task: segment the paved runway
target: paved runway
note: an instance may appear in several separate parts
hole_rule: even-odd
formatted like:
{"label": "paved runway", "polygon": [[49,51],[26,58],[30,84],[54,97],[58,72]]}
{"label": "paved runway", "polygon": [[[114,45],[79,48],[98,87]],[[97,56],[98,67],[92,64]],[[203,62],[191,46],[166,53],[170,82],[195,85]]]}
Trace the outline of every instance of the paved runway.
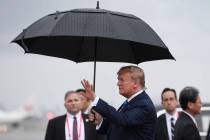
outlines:
{"label": "paved runway", "polygon": [[37,121],[28,121],[24,122],[17,127],[16,128],[10,127],[8,127],[8,131],[4,133],[0,133],[0,140],[44,140],[45,133],[47,122],[45,121],[39,121],[35,120]]}
{"label": "paved runway", "polygon": [[[0,133],[0,140],[44,140],[46,128],[47,126],[47,121],[35,120],[27,120],[22,123],[16,128],[10,127],[8,128],[8,132],[2,133]],[[204,136],[203,138],[202,136],[202,140],[205,140]]]}
{"label": "paved runway", "polygon": [[44,131],[30,131],[26,130],[24,131],[20,130],[16,130],[14,131],[13,131],[5,133],[0,133],[0,140],[44,140]]}

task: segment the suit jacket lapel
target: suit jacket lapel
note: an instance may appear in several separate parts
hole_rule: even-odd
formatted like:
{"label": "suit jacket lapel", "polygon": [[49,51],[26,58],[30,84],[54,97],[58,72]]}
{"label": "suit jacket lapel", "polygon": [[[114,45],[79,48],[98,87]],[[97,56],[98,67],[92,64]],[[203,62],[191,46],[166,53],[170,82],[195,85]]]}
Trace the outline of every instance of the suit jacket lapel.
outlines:
{"label": "suit jacket lapel", "polygon": [[87,114],[84,114],[82,115],[84,124],[85,136],[85,140],[88,140],[89,134],[89,125],[88,121],[89,123],[88,116]]}
{"label": "suit jacket lapel", "polygon": [[[185,118],[186,119],[191,122],[194,126],[196,128],[198,127],[196,125],[190,116],[183,112],[182,113],[182,114]],[[180,114],[181,116],[181,113]]]}
{"label": "suit jacket lapel", "polygon": [[60,128],[61,136],[60,140],[65,140],[66,139],[65,132],[65,126],[66,116],[65,114],[60,123]]}
{"label": "suit jacket lapel", "polygon": [[123,105],[123,104],[116,110],[119,111],[120,111]]}
{"label": "suit jacket lapel", "polygon": [[[170,139],[168,133],[167,123],[166,114],[164,114],[163,121],[163,126],[164,130],[163,128],[164,135],[166,139]],[[165,130],[165,128],[166,128],[166,129]]]}
{"label": "suit jacket lapel", "polygon": [[129,106],[129,102],[126,101],[128,100],[124,101],[124,102],[120,107],[118,110],[118,112],[124,112],[127,108]]}

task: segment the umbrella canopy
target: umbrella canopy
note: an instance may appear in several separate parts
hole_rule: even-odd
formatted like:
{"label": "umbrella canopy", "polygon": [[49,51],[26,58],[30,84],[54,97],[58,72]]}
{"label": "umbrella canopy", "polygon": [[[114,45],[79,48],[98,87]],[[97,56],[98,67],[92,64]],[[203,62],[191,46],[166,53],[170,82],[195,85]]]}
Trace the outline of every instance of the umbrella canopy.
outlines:
{"label": "umbrella canopy", "polygon": [[[77,62],[97,61],[106,62],[125,62],[137,64],[146,61],[165,59],[174,59],[166,46],[154,30],[141,19],[133,15],[101,9],[76,9],[68,11],[62,12],[57,12],[46,16],[37,21],[24,30],[12,41],[20,45],[24,49],[26,53],[32,53],[45,55],[68,59]],[[94,80],[95,78],[95,69],[94,71]]]}

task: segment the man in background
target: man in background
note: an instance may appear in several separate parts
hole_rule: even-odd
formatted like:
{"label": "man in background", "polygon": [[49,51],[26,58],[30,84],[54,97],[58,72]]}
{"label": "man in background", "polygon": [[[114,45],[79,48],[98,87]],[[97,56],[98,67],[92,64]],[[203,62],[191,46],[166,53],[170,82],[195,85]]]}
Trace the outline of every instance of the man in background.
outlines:
{"label": "man in background", "polygon": [[45,140],[96,140],[96,134],[95,125],[89,121],[88,122],[88,118],[86,118],[82,115],[80,105],[81,100],[80,99],[80,95],[77,93],[73,91],[68,91],[65,95],[64,101],[65,101],[64,105],[67,111],[67,113],[66,114],[55,118],[50,120],[48,124],[46,133]]}
{"label": "man in background", "polygon": [[179,99],[180,105],[183,111],[179,114],[179,117],[175,125],[175,140],[201,140],[197,126],[197,123],[194,116],[200,113],[201,105],[202,107],[201,100],[199,94],[199,90],[194,87],[185,87],[180,93]]}
{"label": "man in background", "polygon": [[155,140],[174,140],[174,126],[176,121],[178,117],[178,112],[176,111],[177,103],[177,98],[176,91],[174,89],[168,88],[166,88],[162,91],[161,96],[161,103],[166,112],[158,117],[157,122],[155,134]]}
{"label": "man in background", "polygon": [[[91,104],[91,100],[90,100],[85,96],[84,95],[86,91],[84,90],[86,89],[77,89],[76,92],[79,93],[81,100],[81,110],[84,115],[84,116],[88,117],[90,116],[88,116],[91,111],[92,105]],[[98,132],[97,136],[97,140],[106,140],[107,139],[105,134],[99,134]]]}
{"label": "man in background", "polygon": [[90,100],[86,97],[84,96],[85,92],[85,90],[83,89],[77,89],[76,92],[79,93],[81,100],[81,110],[83,114],[89,114],[90,111],[92,107],[91,104],[91,100]]}
{"label": "man in background", "polygon": [[207,134],[206,140],[210,140],[210,123],[209,126]]}

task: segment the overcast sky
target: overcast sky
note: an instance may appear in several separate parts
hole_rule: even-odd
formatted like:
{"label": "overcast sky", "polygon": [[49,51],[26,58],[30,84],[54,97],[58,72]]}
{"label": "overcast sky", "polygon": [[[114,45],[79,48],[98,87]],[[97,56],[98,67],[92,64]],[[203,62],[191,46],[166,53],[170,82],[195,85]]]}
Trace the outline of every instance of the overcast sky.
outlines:
{"label": "overcast sky", "polygon": [[[63,109],[63,97],[66,91],[81,88],[80,80],[84,78],[92,81],[93,77],[93,63],[90,62],[77,64],[71,61],[63,59],[31,54],[24,54],[23,49],[16,44],[10,42],[25,28],[40,18],[56,11],[64,11],[79,8],[96,8],[96,0],[36,0],[32,1],[26,0],[13,1],[9,0],[1,0],[0,9],[0,100],[0,105],[8,109],[16,108],[29,98],[33,98],[41,107]],[[204,102],[210,101],[209,85],[210,81],[210,64],[209,66],[210,54],[210,0],[204,0],[134,0],[130,1],[126,0],[100,0],[100,8],[132,14],[137,16],[149,24],[157,33],[168,47],[170,51],[176,59],[176,61],[168,60],[145,62],[138,65],[144,69],[146,74],[146,80],[147,92],[156,105],[160,103],[160,94],[164,87],[171,87],[176,89],[178,93],[184,86],[195,86],[200,90],[201,98]],[[118,94],[116,73],[120,67],[129,64],[121,63],[97,63],[96,94],[107,101],[114,106],[118,107],[124,99]]]}

